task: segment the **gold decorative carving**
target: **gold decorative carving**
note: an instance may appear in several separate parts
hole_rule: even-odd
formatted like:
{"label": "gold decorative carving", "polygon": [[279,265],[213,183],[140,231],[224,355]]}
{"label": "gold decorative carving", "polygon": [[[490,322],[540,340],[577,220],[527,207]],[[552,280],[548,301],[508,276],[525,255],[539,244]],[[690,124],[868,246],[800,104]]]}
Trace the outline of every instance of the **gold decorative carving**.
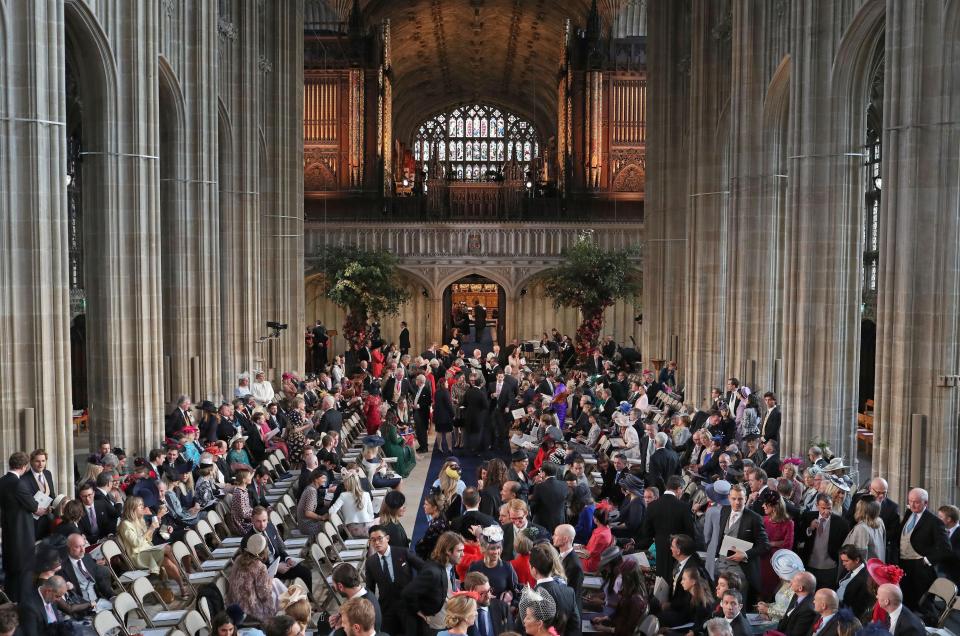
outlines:
{"label": "gold decorative carving", "polygon": [[307,148],[304,152],[304,190],[308,192],[329,191],[338,189],[338,184],[336,176],[337,160],[336,152],[323,151],[315,148]]}
{"label": "gold decorative carving", "polygon": [[613,185],[613,190],[621,192],[643,192],[645,185],[645,171],[640,165],[631,163],[627,165],[616,174]]}

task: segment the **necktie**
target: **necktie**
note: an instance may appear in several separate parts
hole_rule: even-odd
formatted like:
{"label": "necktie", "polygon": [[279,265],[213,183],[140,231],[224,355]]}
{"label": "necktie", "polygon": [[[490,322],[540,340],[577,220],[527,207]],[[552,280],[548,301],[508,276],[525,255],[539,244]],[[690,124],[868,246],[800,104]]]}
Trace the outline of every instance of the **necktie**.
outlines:
{"label": "necktie", "polygon": [[95,510],[93,506],[88,508],[88,516],[90,521],[91,529],[92,534],[96,534],[98,530],[96,518]]}
{"label": "necktie", "polygon": [[78,559],[76,562],[78,568],[82,575],[89,581],[93,581],[92,577],[86,569],[83,564],[82,559]]}
{"label": "necktie", "polygon": [[391,582],[393,582],[393,578],[389,568],[387,560],[385,556],[381,554],[380,558],[383,571]]}
{"label": "necktie", "polygon": [[56,615],[54,610],[52,604],[44,602],[47,619],[48,624],[56,623],[57,621]]}
{"label": "necktie", "polygon": [[38,473],[38,478],[40,489],[44,491],[45,493],[47,492],[47,488],[44,477],[42,473]]}
{"label": "necktie", "polygon": [[488,625],[487,608],[483,607],[478,608],[478,613],[477,617],[478,623],[478,629],[481,636],[491,636]]}
{"label": "necktie", "polygon": [[823,618],[821,615],[814,624],[812,630],[814,634],[819,630],[823,623]]}
{"label": "necktie", "polygon": [[730,516],[727,528],[728,531],[735,526],[738,521],[740,517],[740,512],[732,512]]}
{"label": "necktie", "polygon": [[787,607],[786,614],[790,615],[792,611],[796,608],[797,604],[797,598],[795,595],[790,601]]}
{"label": "necktie", "polygon": [[455,592],[459,591],[459,587],[458,582],[456,576],[455,569],[451,566],[449,573],[450,582],[451,586],[451,593],[455,593]]}
{"label": "necktie", "polygon": [[821,517],[818,527],[817,535],[821,535],[824,533],[826,520],[822,518]]}
{"label": "necktie", "polygon": [[903,534],[908,534],[912,532],[915,527],[917,523],[918,515],[912,514],[910,520],[906,526]]}

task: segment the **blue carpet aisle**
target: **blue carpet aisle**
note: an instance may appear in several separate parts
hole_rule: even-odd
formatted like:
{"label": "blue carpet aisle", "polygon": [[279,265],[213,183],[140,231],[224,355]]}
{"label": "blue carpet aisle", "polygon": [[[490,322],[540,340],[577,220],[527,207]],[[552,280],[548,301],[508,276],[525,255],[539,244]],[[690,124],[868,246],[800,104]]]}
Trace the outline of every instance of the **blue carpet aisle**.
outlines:
{"label": "blue carpet aisle", "polygon": [[[490,458],[499,457],[509,464],[509,457],[488,453],[483,457],[465,449],[458,449],[451,454],[435,452],[431,452],[430,463],[423,489],[418,499],[414,500],[411,493],[407,493],[407,506],[416,505],[418,509],[413,532],[411,536],[412,542],[411,546],[415,546],[425,532],[428,524],[427,518],[422,509],[422,503],[424,498],[430,491],[439,474],[441,467],[449,457],[456,457],[459,461],[461,468],[461,478],[468,487],[476,485],[478,467]],[[424,460],[421,456],[420,461]]]}

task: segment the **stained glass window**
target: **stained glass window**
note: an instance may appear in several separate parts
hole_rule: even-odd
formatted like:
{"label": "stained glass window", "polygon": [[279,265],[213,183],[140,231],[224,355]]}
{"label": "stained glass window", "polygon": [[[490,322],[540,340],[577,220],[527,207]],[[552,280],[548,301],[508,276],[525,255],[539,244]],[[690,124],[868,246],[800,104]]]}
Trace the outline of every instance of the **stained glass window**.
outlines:
{"label": "stained glass window", "polygon": [[529,121],[492,105],[474,104],[454,108],[447,112],[434,115],[420,125],[413,144],[415,161],[424,163],[433,159],[440,162],[439,175],[447,175],[448,179],[484,181],[497,178],[504,173],[504,163],[515,160],[526,175],[531,176],[537,171],[536,162],[540,160],[539,139],[536,129]]}

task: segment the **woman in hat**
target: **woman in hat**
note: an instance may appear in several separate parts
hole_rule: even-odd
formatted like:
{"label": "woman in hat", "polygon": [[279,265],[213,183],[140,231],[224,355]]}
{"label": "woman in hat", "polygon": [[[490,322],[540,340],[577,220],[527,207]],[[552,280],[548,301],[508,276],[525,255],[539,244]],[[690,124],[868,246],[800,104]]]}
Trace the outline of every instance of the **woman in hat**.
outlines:
{"label": "woman in hat", "polygon": [[594,524],[594,529],[587,544],[583,550],[582,563],[584,572],[592,574],[598,572],[602,553],[615,542],[609,526],[609,514],[612,507],[609,502],[603,501],[596,505],[593,516]]}
{"label": "woman in hat", "polygon": [[389,488],[394,489],[398,488],[403,480],[399,477],[387,477],[388,467],[380,456],[380,448],[385,444],[385,440],[378,435],[369,435],[363,438],[363,447],[361,464],[373,488]]}
{"label": "woman in hat", "polygon": [[[200,506],[195,503],[189,509],[185,509],[179,493],[179,488],[183,483],[184,477],[189,474],[190,468],[188,464],[182,464],[174,467],[170,467],[164,472],[163,479],[166,486],[165,500],[170,514],[174,521],[185,526],[196,526],[199,519]],[[195,501],[195,497],[191,494],[188,501]]]}
{"label": "woman in hat", "polygon": [[381,427],[381,434],[385,442],[383,447],[384,455],[396,459],[393,469],[403,478],[409,476],[416,464],[415,452],[406,443],[404,439],[400,434],[398,427],[401,421],[397,412],[392,409],[387,412],[385,420]]}
{"label": "woman in hat", "polygon": [[263,534],[254,533],[249,538],[245,547],[235,559],[227,580],[227,592],[224,603],[239,605],[245,614],[263,623],[277,614],[277,601],[272,577],[269,573],[265,561],[269,554],[267,543]]}
{"label": "woman in hat", "polygon": [[636,429],[633,424],[625,414],[618,412],[612,416],[618,427],[620,436],[623,441],[623,447],[619,450],[627,455],[628,458],[635,459],[640,459],[640,443],[639,436]]}
{"label": "woman in hat", "polygon": [[95,483],[98,475],[104,470],[100,462],[100,458],[94,454],[88,456],[86,468],[86,472],[78,483],[93,482]]}
{"label": "woman in hat", "polygon": [[564,626],[558,623],[556,602],[547,590],[541,587],[534,589],[528,586],[524,588],[519,601],[519,607],[517,619],[522,625],[525,633],[529,636],[555,636],[558,632],[562,633]]}
{"label": "woman in hat", "polygon": [[215,464],[213,456],[209,453],[205,453],[200,457],[199,467],[197,471],[198,476],[194,490],[194,503],[202,510],[215,503],[218,499],[219,489],[214,477]]}
{"label": "woman in hat", "polygon": [[619,601],[611,614],[594,617],[591,621],[596,630],[601,633],[612,633],[616,636],[632,636],[640,622],[647,612],[647,602],[648,594],[644,584],[643,575],[636,560],[626,560],[620,570],[621,582]]}
{"label": "woman in hat", "polygon": [[230,450],[227,455],[227,461],[233,470],[237,470],[238,468],[245,467],[252,470],[252,463],[249,454],[246,449],[246,437],[238,433],[229,441]]}
{"label": "woman in hat", "polygon": [[[773,602],[758,602],[758,611],[766,620],[777,622],[785,615],[795,594],[790,583],[796,574],[805,571],[804,564],[797,554],[788,549],[779,549],[774,552],[769,561],[772,569],[778,578],[779,585],[773,597]],[[765,583],[764,588],[768,589]]]}
{"label": "woman in hat", "polygon": [[449,458],[442,466],[438,477],[432,485],[433,490],[442,492],[447,503],[445,514],[450,522],[462,514],[462,494],[467,485],[461,480],[461,469],[457,458]]}
{"label": "woman in hat", "polygon": [[436,636],[457,636],[467,634],[469,628],[475,624],[478,612],[477,605],[478,596],[476,592],[470,591],[458,591],[448,598],[444,606],[445,614],[444,620],[446,629],[438,631]]}
{"label": "woman in hat", "polygon": [[379,523],[389,537],[389,546],[409,548],[410,541],[402,524],[402,519],[406,511],[405,502],[405,496],[398,490],[393,490],[386,493],[383,499],[379,514]]}
{"label": "woman in hat", "polygon": [[382,401],[380,388],[378,382],[373,382],[370,386],[368,394],[364,400],[362,409],[366,427],[367,435],[376,435],[378,432],[382,423],[381,408]]}
{"label": "woman in hat", "polygon": [[[875,597],[880,586],[884,584],[890,584],[898,586],[904,575],[904,570],[894,565],[889,565],[878,559],[874,558],[866,561],[866,566],[869,577],[867,587],[871,595]],[[889,615],[877,602],[873,608],[871,616],[867,617],[871,623],[877,622],[882,624],[889,625]]]}
{"label": "woman in hat", "polygon": [[251,394],[250,383],[250,374],[247,372],[243,372],[238,377],[238,384],[234,391],[234,398],[242,398]]}
{"label": "woman in hat", "polygon": [[787,513],[784,502],[776,490],[766,488],[759,497],[764,513],[763,523],[767,533],[771,551],[767,556],[761,557],[760,563],[762,586],[763,590],[759,593],[763,600],[769,600],[773,597],[779,578],[772,568],[771,559],[773,551],[781,549],[792,550],[794,540],[794,522]]}
{"label": "woman in hat", "polygon": [[847,536],[843,543],[855,545],[864,551],[867,559],[875,558],[884,561],[886,546],[886,533],[884,524],[879,517],[881,506],[873,495],[866,495],[857,500],[854,516],[856,524]]}
{"label": "woman in hat", "polygon": [[486,575],[489,581],[492,595],[501,599],[507,592],[512,595],[519,585],[518,576],[511,564],[502,560],[503,542],[503,529],[499,526],[490,526],[482,530],[480,541],[482,552],[482,559],[471,563],[468,571],[475,572],[480,572]]}

